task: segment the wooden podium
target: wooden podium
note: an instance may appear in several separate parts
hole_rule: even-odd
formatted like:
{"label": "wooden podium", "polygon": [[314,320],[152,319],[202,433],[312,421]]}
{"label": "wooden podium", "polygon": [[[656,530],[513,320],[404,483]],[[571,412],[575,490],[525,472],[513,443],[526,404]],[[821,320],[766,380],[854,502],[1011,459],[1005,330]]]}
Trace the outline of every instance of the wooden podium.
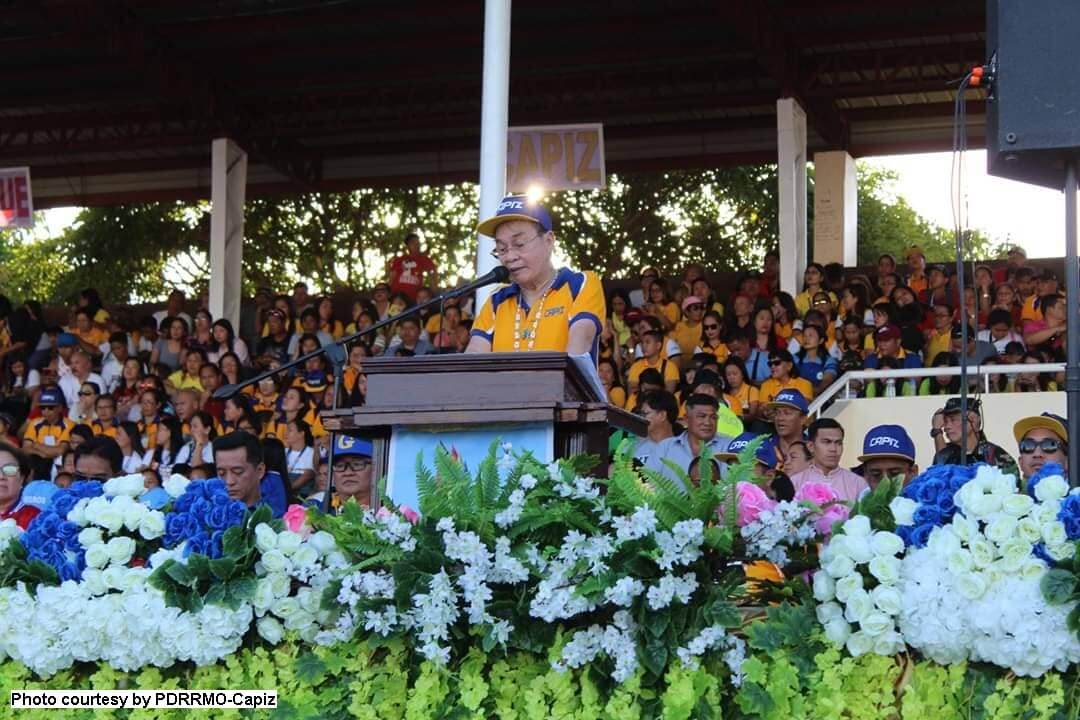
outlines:
{"label": "wooden podium", "polygon": [[555,459],[581,453],[595,454],[603,458],[597,474],[606,473],[610,428],[622,429],[633,435],[645,436],[647,424],[644,418],[607,404],[606,398],[597,397],[592,385],[569,356],[563,353],[532,352],[438,355],[403,358],[376,358],[363,361],[369,388],[364,406],[324,411],[321,418],[326,429],[366,437],[372,441],[375,478],[389,476],[392,485],[396,475],[414,477],[415,464],[402,459],[392,464],[391,451],[396,435],[431,430],[452,439],[455,431],[486,429],[495,437],[503,429],[508,432],[516,427],[547,428],[548,458]]}

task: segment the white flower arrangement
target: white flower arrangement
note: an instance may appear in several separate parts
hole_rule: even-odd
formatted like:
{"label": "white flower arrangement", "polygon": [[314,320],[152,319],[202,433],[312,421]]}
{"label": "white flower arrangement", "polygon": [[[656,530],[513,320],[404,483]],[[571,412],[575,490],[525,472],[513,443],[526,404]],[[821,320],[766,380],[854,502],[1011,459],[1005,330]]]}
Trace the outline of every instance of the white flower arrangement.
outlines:
{"label": "white flower arrangement", "polygon": [[0,553],[2,553],[13,540],[17,540],[22,533],[22,529],[18,525],[14,519],[8,518],[0,522]]}
{"label": "white flower arrangement", "polygon": [[815,538],[817,533],[811,508],[798,502],[780,501],[775,507],[763,510],[755,519],[740,529],[740,533],[746,544],[748,555],[763,558],[782,568],[788,564],[788,548],[805,546]]}

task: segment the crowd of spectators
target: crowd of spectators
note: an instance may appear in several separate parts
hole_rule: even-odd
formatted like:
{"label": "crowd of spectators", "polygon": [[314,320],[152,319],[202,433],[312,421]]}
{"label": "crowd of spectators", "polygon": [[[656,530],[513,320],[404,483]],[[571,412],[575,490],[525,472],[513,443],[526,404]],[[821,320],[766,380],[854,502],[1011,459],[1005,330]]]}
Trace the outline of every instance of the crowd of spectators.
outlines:
{"label": "crowd of spectators", "polygon": [[[778,290],[779,256],[769,253],[761,270],[742,274],[729,288],[710,281],[701,265],[691,264],[676,276],[643,267],[637,289],[610,291],[599,346],[599,376],[612,403],[645,416],[650,429],[635,453],[642,463],[663,473],[669,459],[688,471],[705,443],[722,456],[759,434],[771,438],[760,455],[762,471],[782,477],[781,488],[825,477],[851,497],[864,490],[873,463],[854,475],[838,467],[844,428],[824,419],[806,426],[807,404],[847,370],[955,367],[965,354],[971,364],[1034,364],[1064,360],[1066,304],[1054,272],[1029,268],[1022,248],[1012,248],[1007,267],[975,266],[962,299],[951,267],[927,264],[921,250],[910,248],[902,275],[894,257],[882,255],[873,274],[854,274],[840,266],[810,263],[796,296]],[[324,357],[312,358],[295,370],[266,379],[223,401],[213,393],[397,315],[434,295],[439,270],[410,234],[404,253],[389,264],[387,279],[353,302],[349,314],[340,314],[333,298],[312,296],[306,284],[298,281],[287,295],[262,287],[242,312],[239,328],[174,290],[163,310],[137,319],[109,312],[93,287],[80,293],[64,324],[50,324],[39,304],[31,299],[17,306],[0,296],[0,439],[20,448],[30,479],[62,487],[78,475],[79,447],[106,437],[118,449],[118,471],[145,473],[148,490],[173,473],[205,478],[226,472],[217,456],[223,439],[240,432],[245,456],[278,478],[282,498],[319,498],[324,491],[329,438],[318,414],[330,405],[335,379]],[[367,390],[364,360],[377,355],[400,357],[464,351],[471,337],[472,298],[464,298],[397,321],[352,343],[341,380],[346,404],[362,404]],[[923,379],[875,381],[857,387],[863,396],[956,395],[960,380],[944,374]],[[1020,373],[992,377],[991,391],[1022,392],[1057,389],[1064,382],[1060,374]],[[960,411],[944,402],[933,422],[943,462],[956,444],[949,419]],[[721,413],[738,417],[749,435],[740,441],[717,433]],[[970,422],[976,443],[984,442],[977,417]],[[903,429],[885,433],[903,446]],[[964,312],[970,325],[966,338],[959,322]]]}

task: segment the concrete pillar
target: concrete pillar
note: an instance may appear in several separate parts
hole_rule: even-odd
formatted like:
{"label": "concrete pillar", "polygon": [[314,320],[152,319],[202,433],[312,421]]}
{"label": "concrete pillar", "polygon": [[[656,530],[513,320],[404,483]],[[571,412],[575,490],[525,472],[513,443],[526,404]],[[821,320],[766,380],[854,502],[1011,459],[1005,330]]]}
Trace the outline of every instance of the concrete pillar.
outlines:
{"label": "concrete pillar", "polygon": [[[481,220],[494,215],[504,195],[506,186],[506,162],[508,135],[509,74],[510,60],[511,0],[485,0],[481,135],[479,216]],[[483,275],[499,264],[491,254],[494,248],[494,239],[478,234],[477,259],[477,275]],[[477,312],[493,289],[493,285],[477,291]]]}
{"label": "concrete pillar", "polygon": [[239,330],[242,272],[243,229],[247,163],[247,155],[237,144],[225,137],[212,140],[211,223],[209,309],[215,319],[226,318]]}
{"label": "concrete pillar", "polygon": [[807,260],[807,225],[806,146],[807,140],[805,111],[794,98],[781,98],[777,102],[778,158],[780,261],[780,289],[795,295],[800,291]]}
{"label": "concrete pillar", "polygon": [[837,262],[847,267],[857,266],[857,182],[855,160],[845,151],[817,152],[814,157],[815,170],[814,175],[815,194],[814,203],[814,260],[823,264]]}

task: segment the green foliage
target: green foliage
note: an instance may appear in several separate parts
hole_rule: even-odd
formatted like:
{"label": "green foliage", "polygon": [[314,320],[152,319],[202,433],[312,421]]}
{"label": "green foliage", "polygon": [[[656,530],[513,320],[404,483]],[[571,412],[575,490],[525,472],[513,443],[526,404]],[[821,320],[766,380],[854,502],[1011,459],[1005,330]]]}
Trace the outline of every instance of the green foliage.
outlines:
{"label": "green foliage", "polygon": [[879,531],[894,531],[896,526],[895,520],[889,506],[893,499],[899,495],[903,487],[903,478],[898,476],[889,478],[883,478],[876,488],[871,492],[859,499],[854,505],[850,516],[861,515],[867,516],[873,529]]}
{"label": "green foliage", "polygon": [[202,554],[190,554],[184,564],[170,558],[154,570],[149,579],[150,585],[162,591],[167,604],[191,612],[197,612],[206,604],[222,605],[235,610],[255,595],[254,565],[259,557],[255,541],[255,528],[262,523],[270,524],[277,532],[284,528],[281,521],[273,520],[269,506],[262,505],[247,514],[243,523],[226,530],[222,539],[223,552],[220,558],[212,559]]}
{"label": "green foliage", "polygon": [[60,585],[59,575],[52,566],[39,560],[29,561],[27,549],[21,542],[15,540],[10,542],[0,555],[0,587],[13,587],[22,581],[30,591],[34,592],[39,584],[54,585]]}

